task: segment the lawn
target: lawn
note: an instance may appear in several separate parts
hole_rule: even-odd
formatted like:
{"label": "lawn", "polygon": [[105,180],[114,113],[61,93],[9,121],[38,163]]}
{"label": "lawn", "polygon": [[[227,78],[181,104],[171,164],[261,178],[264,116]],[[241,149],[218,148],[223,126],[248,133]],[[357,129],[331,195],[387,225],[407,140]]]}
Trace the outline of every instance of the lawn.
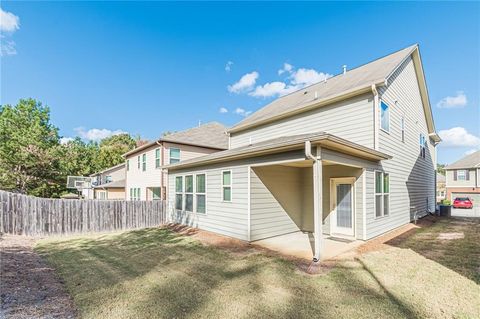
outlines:
{"label": "lawn", "polygon": [[[405,245],[404,248],[391,246],[364,254],[355,259],[340,262],[331,270],[319,275],[309,275],[301,271],[292,261],[250,250],[242,253],[205,245],[191,237],[177,234],[167,229],[154,228],[115,234],[44,240],[37,244],[36,249],[57,271],[65,282],[82,318],[269,318],[273,317],[292,318],[403,318],[480,318],[480,288],[473,280],[478,268],[467,271],[461,267],[454,267],[454,262],[437,261],[410,248],[418,235],[422,236],[423,229],[395,245]],[[476,267],[476,263],[468,261],[466,267]],[[436,227],[446,227],[442,223],[430,227],[431,231]],[[478,242],[465,244],[479,246]],[[417,250],[427,249],[426,244]]]}

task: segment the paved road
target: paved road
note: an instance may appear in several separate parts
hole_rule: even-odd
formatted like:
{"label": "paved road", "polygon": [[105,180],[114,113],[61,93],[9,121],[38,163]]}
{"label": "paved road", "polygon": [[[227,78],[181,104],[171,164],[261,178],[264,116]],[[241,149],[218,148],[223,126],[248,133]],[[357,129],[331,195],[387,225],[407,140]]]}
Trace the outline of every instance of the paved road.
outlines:
{"label": "paved road", "polygon": [[480,218],[480,205],[476,205],[471,209],[464,209],[458,208],[456,209],[452,207],[452,216],[457,217],[475,217]]}

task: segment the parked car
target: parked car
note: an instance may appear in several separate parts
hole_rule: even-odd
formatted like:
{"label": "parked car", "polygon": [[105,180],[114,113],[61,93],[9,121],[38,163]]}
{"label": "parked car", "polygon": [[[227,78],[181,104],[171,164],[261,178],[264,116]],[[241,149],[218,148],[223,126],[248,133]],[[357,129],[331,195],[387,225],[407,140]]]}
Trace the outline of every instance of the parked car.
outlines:
{"label": "parked car", "polygon": [[473,208],[473,202],[467,197],[458,197],[454,199],[453,206],[455,208],[469,208],[469,209]]}

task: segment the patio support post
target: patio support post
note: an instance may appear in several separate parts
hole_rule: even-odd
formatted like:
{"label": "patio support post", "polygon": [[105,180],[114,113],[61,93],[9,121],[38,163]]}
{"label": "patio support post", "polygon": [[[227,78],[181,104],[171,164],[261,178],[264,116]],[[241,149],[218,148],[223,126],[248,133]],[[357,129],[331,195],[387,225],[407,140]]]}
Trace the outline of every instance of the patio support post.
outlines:
{"label": "patio support post", "polygon": [[317,262],[321,259],[323,244],[322,234],[323,212],[323,176],[321,154],[321,147],[317,145],[314,156],[311,152],[311,144],[309,140],[305,144],[305,154],[307,158],[313,160],[313,188],[314,214],[314,252],[313,261]]}
{"label": "patio support post", "polygon": [[320,260],[323,250],[322,226],[323,222],[323,186],[322,188],[323,175],[321,155],[321,148],[318,146],[316,151],[317,159],[314,163],[313,167],[314,189],[314,241],[315,239],[314,248],[314,256],[313,260],[316,262]]}

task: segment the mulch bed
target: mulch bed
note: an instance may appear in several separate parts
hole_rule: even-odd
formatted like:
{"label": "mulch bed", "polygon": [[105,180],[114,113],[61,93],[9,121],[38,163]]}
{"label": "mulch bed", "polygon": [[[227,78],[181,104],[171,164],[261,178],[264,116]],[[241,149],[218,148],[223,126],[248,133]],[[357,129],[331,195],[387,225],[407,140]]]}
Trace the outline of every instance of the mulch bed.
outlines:
{"label": "mulch bed", "polygon": [[1,301],[0,318],[76,318],[76,312],[72,300],[65,290],[62,281],[40,256],[33,251],[34,240],[28,237],[0,234],[0,273],[1,277],[0,288]]}

